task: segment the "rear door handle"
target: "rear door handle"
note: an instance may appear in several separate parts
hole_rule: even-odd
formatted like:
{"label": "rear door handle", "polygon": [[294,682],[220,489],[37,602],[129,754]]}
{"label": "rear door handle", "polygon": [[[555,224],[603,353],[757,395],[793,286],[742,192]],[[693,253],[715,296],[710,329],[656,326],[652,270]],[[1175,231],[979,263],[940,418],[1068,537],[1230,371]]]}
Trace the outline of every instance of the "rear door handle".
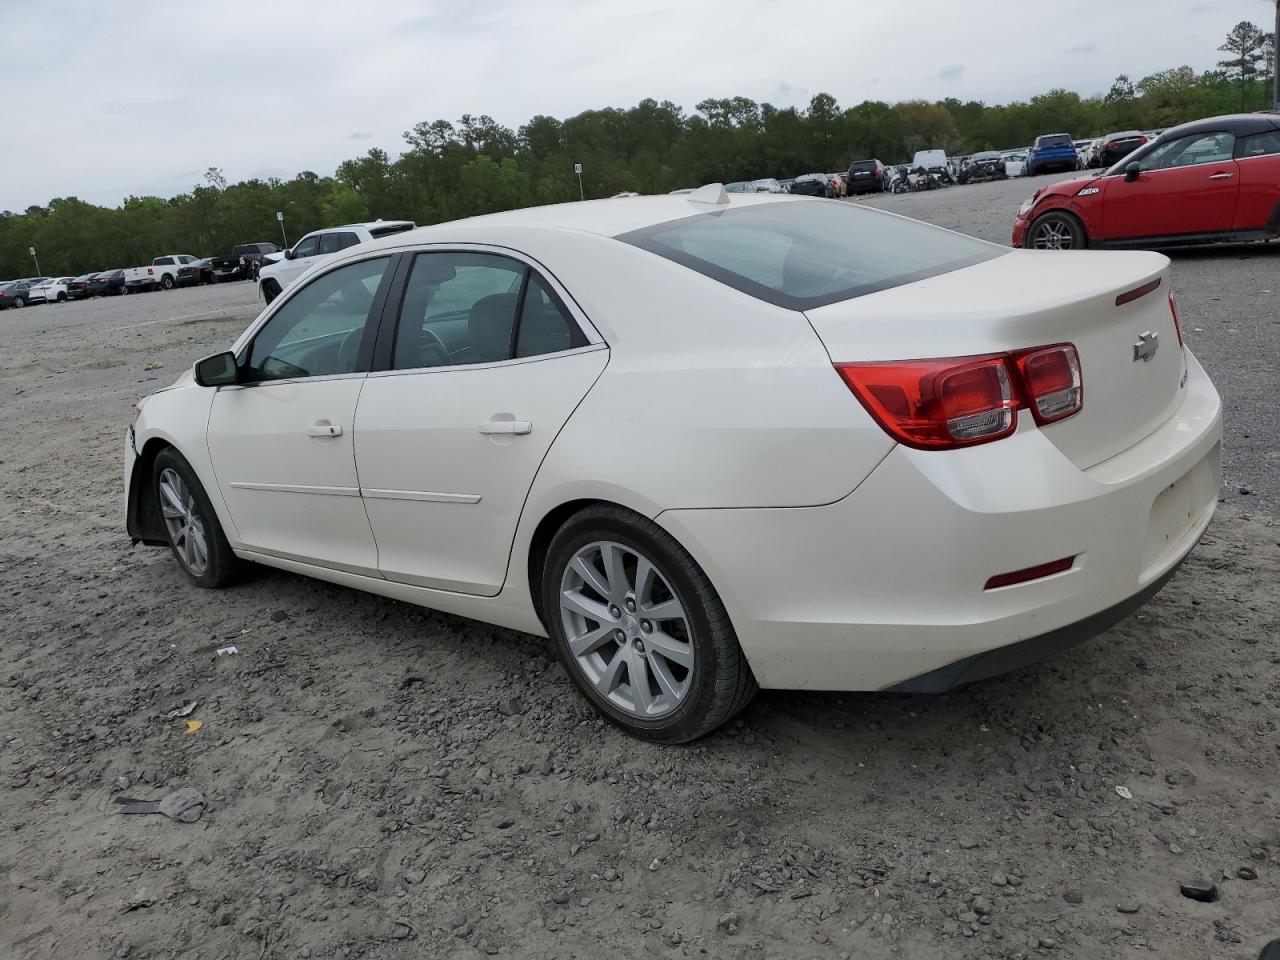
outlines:
{"label": "rear door handle", "polygon": [[531,433],[532,425],[530,421],[506,420],[483,422],[478,428],[479,433],[487,435],[524,435]]}
{"label": "rear door handle", "polygon": [[1235,174],[1228,172],[1219,172],[1208,177],[1209,180],[1220,180],[1231,179]]}
{"label": "rear door handle", "polygon": [[341,425],[332,423],[326,420],[318,421],[307,429],[308,436],[315,437],[337,437],[343,435],[343,429]]}

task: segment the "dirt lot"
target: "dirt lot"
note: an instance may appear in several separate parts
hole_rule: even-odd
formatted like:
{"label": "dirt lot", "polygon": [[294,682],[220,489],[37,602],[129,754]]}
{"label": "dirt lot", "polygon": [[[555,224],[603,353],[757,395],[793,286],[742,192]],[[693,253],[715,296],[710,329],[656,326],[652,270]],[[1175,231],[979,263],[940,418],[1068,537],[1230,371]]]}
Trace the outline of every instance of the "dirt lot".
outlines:
{"label": "dirt lot", "polygon": [[[1280,928],[1280,528],[1275,496],[1276,414],[1259,413],[1276,381],[1275,249],[1179,255],[1174,273],[1190,341],[1221,386],[1228,406],[1228,488],[1210,535],[1163,593],[1139,614],[1063,659],[942,697],[764,693],[733,727],[685,749],[643,745],[604,725],[576,694],[543,641],[272,571],[218,594],[189,588],[166,551],[130,547],[122,526],[120,455],[130,402],[233,337],[256,311],[247,283],[0,313],[0,398],[13,438],[0,451],[0,958],[483,957],[983,958],[1070,957],[1251,958]],[[872,202],[1000,240],[1028,186],[1017,181]],[[196,824],[114,814],[113,795],[156,798],[184,786],[200,791],[210,804]],[[1179,883],[1199,878],[1218,882],[1217,903],[1182,897]],[[198,732],[166,714],[194,701]]]}

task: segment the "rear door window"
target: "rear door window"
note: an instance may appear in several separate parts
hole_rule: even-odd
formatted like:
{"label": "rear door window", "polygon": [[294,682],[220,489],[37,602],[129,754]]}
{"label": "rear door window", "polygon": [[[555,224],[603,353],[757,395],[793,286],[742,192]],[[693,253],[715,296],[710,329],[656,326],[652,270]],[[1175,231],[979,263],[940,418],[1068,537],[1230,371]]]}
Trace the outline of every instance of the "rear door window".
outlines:
{"label": "rear door window", "polygon": [[341,240],[341,234],[337,233],[327,233],[320,236],[319,252],[321,255],[334,253],[342,249]]}
{"label": "rear door window", "polygon": [[809,309],[887,289],[948,272],[1006,254],[1010,250],[980,240],[865,207],[848,204],[813,204],[801,202],[777,202],[686,218],[633,231],[616,238],[666,258],[759,299],[794,310]]}

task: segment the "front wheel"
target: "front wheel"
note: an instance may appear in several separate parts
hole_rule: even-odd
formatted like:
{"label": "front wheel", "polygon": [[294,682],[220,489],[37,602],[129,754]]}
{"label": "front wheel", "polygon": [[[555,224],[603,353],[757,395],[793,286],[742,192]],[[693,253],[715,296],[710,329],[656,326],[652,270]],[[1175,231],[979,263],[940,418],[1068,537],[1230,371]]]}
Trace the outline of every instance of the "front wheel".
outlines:
{"label": "front wheel", "polygon": [[585,509],[562,526],[549,547],[541,584],[544,619],[570,676],[587,699],[609,720],[636,736],[664,743],[683,743],[699,738],[732,718],[748,704],[758,688],[723,605],[701,568],[670,534],[647,519],[619,507],[602,506]]}
{"label": "front wheel", "polygon": [[1063,250],[1082,249],[1087,246],[1086,236],[1082,225],[1078,219],[1069,213],[1058,211],[1050,211],[1034,221],[1028,233],[1026,244],[1030,249],[1047,250]]}
{"label": "front wheel", "polygon": [[208,497],[190,465],[171,447],[157,454],[153,471],[154,491],[157,505],[164,522],[170,547],[180,567],[196,585],[207,588],[222,587],[233,581],[239,572],[240,562],[231,549]]}
{"label": "front wheel", "polygon": [[277,281],[270,278],[260,284],[265,303],[269,305],[280,294],[281,289]]}

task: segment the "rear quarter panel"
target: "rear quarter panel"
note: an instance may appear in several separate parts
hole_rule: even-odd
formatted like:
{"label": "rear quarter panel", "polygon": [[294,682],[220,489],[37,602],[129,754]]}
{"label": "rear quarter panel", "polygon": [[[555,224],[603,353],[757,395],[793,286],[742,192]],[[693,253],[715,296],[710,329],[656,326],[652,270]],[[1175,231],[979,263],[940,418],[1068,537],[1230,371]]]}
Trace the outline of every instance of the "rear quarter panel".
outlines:
{"label": "rear quarter panel", "polygon": [[623,502],[652,515],[664,509],[700,507],[804,506],[834,502],[852,491],[893,447],[892,441],[869,418],[836,373],[827,352],[803,314],[767,304],[655,255],[610,238],[568,233],[522,238],[512,229],[511,245],[541,260],[573,296],[610,346],[610,363],[557,438],[535,480],[529,502],[535,515],[571,498],[594,495]]}
{"label": "rear quarter panel", "polygon": [[1273,219],[1280,205],[1280,154],[1256,157],[1242,158],[1236,162],[1239,178],[1239,190],[1234,220],[1235,230],[1259,230],[1277,226]]}

